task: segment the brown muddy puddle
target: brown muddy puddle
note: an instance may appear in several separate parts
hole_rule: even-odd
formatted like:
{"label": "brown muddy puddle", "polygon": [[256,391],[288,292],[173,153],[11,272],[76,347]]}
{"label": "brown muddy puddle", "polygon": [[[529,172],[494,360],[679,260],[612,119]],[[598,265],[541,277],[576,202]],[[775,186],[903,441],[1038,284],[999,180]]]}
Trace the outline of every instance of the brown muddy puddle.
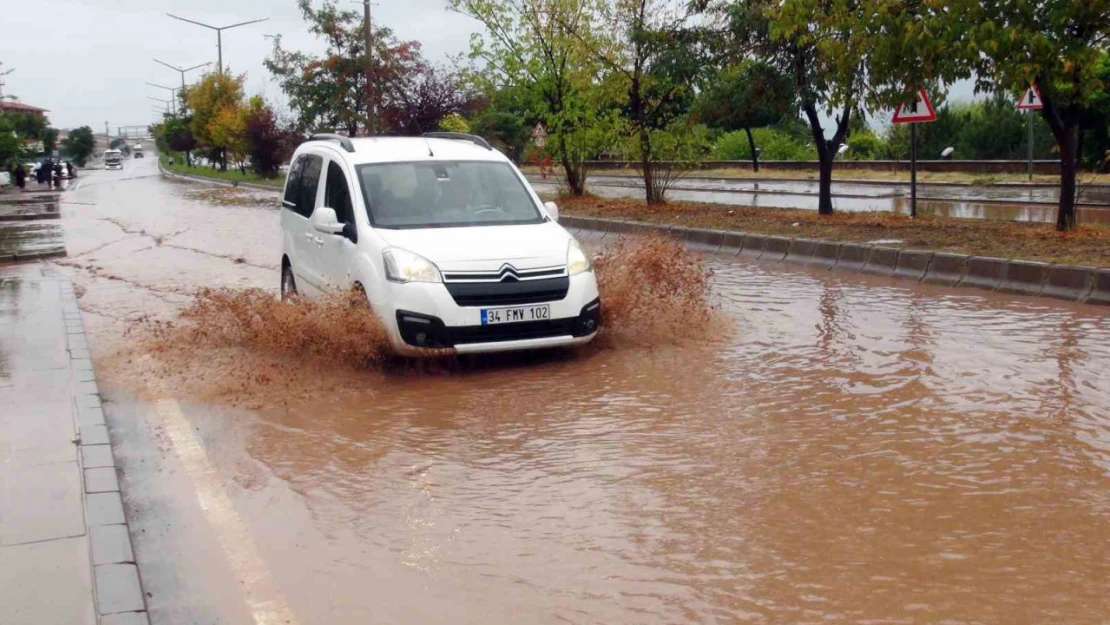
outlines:
{"label": "brown muddy puddle", "polygon": [[[1103,308],[781,265],[711,258],[712,321],[694,315],[660,326],[683,331],[684,340],[509,357],[433,368],[356,369],[266,349],[252,351],[225,339],[189,350],[136,353],[113,362],[106,354],[135,337],[118,338],[147,300],[163,321],[194,301],[176,289],[276,286],[276,270],[233,263],[216,252],[269,262],[256,240],[217,248],[205,232],[191,230],[167,240],[195,250],[168,249],[89,220],[76,226],[123,241],[90,254],[120,281],[78,274],[102,384],[112,398],[161,383],[182,392],[178,398],[287,603],[302,623],[540,623],[862,622],[877,623],[1105,623],[1110,600],[1110,319]],[[204,599],[232,591],[238,580],[212,571],[221,554],[205,546],[210,532],[171,459],[143,457],[158,428],[139,419],[134,430],[113,425],[130,505],[136,506],[136,551],[153,615],[169,622],[216,622]],[[164,216],[161,229],[193,228],[177,213]],[[245,213],[234,212],[212,228],[219,238]],[[185,493],[181,503],[166,494],[174,483]],[[655,323],[650,305],[635,319]]]}

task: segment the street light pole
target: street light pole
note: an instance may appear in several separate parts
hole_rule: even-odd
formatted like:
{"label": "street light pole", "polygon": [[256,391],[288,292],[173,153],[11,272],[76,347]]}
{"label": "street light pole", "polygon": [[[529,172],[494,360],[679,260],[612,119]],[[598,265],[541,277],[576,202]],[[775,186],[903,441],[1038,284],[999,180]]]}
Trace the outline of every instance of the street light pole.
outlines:
{"label": "street light pole", "polygon": [[163,89],[169,90],[171,94],[171,111],[174,116],[176,116],[176,98],[173,94],[177,91],[177,87],[169,87],[147,82],[146,85],[152,86]]}
{"label": "street light pole", "polygon": [[[158,59],[154,58],[153,60],[158,63],[180,73],[181,79],[181,92],[184,96],[186,89],[185,73],[208,65],[211,62],[207,62],[187,68],[183,68],[171,65]],[[185,115],[186,111],[186,105],[183,96],[182,105],[182,115]]]}
{"label": "street light pole", "polygon": [[222,62],[222,31],[238,27],[261,22],[269,20],[267,18],[257,19],[220,27],[215,26],[167,13],[168,17],[217,31],[218,61],[218,73],[222,74],[223,67]]}

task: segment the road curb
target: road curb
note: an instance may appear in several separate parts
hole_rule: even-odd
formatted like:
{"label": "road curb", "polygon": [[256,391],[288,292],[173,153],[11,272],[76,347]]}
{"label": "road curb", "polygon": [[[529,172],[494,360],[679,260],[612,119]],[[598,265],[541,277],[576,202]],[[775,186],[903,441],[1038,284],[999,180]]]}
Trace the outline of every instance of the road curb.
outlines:
{"label": "road curb", "polygon": [[780,261],[788,260],[826,267],[887,276],[949,286],[969,287],[1110,306],[1110,268],[1097,268],[919,250],[911,250],[822,239],[815,239],[660,225],[622,220],[566,215],[559,222],[583,239],[601,238],[598,232],[613,234],[659,232],[676,234],[693,249],[704,251],[708,248],[732,256],[743,256],[759,260]]}
{"label": "road curb", "polygon": [[74,376],[74,420],[79,448],[79,462],[92,569],[92,582],[98,619],[100,623],[126,622],[138,625],[149,624],[145,597],[133,550],[119,483],[118,474],[90,355],[82,317],[72,285],[63,275],[54,272],[53,276],[61,281],[62,307],[70,369]]}

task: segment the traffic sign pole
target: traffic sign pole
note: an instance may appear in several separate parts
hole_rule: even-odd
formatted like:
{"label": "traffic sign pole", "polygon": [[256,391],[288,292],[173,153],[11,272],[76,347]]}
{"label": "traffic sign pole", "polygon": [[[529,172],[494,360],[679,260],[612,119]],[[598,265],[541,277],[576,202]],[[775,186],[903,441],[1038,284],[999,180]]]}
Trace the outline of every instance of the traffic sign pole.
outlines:
{"label": "traffic sign pole", "polygon": [[1033,133],[1033,112],[1031,109],[1027,114],[1028,142],[1028,179],[1031,183],[1033,179],[1033,142],[1034,138]]}
{"label": "traffic sign pole", "polygon": [[911,199],[910,214],[911,218],[915,218],[917,213],[916,208],[917,189],[916,188],[916,164],[917,158],[916,123],[910,123],[911,145]]}

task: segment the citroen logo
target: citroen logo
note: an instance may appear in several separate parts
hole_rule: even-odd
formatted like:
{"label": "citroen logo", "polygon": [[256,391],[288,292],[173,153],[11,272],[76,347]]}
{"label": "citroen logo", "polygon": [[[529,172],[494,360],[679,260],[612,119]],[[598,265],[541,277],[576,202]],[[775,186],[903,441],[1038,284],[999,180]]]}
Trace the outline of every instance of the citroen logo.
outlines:
{"label": "citroen logo", "polygon": [[515,282],[519,280],[516,268],[510,264],[504,263],[499,270],[499,277],[501,282]]}

